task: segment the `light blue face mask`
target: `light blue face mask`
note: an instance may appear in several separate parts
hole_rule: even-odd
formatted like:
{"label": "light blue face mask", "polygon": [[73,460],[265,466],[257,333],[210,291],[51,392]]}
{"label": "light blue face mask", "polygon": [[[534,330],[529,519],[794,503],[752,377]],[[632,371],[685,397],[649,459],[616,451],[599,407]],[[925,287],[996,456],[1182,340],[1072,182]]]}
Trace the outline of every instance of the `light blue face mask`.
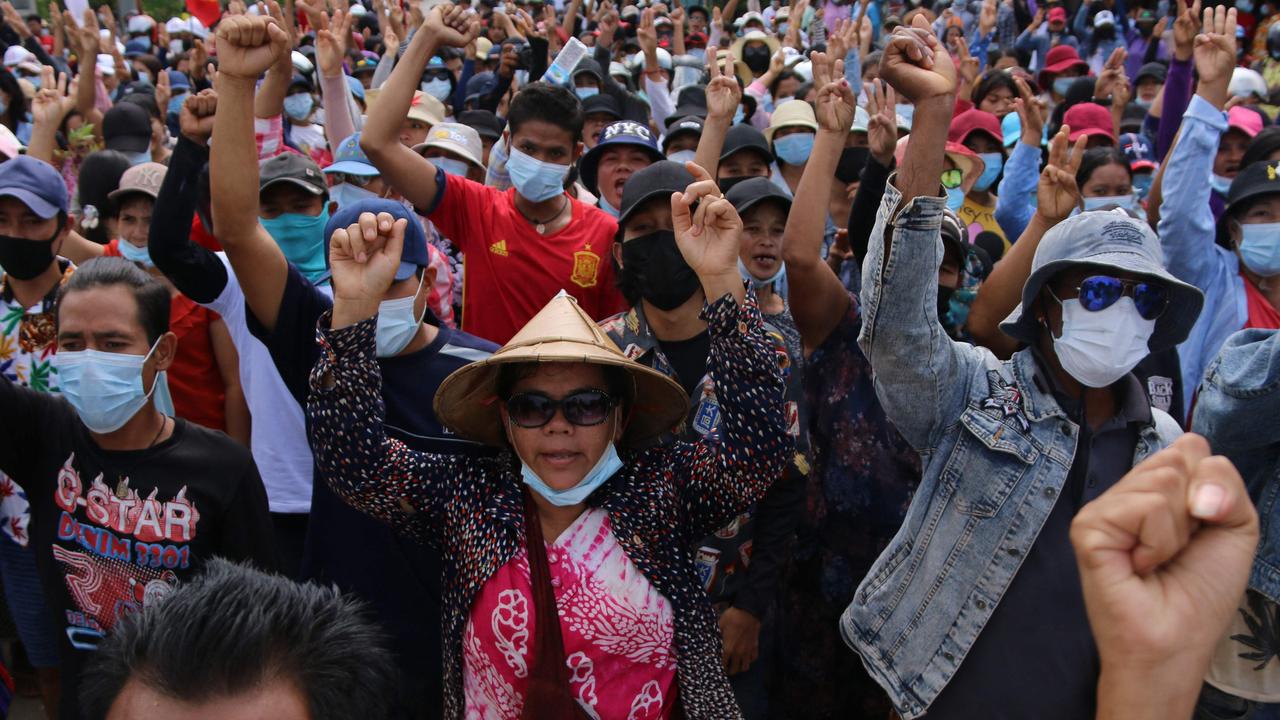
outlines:
{"label": "light blue face mask", "polygon": [[1242,235],[1239,247],[1240,254],[1246,267],[1255,274],[1266,277],[1280,276],[1280,223],[1240,224]]}
{"label": "light blue face mask", "polygon": [[451,88],[450,82],[446,79],[442,78],[431,79],[420,84],[422,91],[442,102],[446,102],[450,96]]}
{"label": "light blue face mask", "polygon": [[575,93],[581,101],[599,94],[599,89],[595,87],[575,87]]}
{"label": "light blue face mask", "polygon": [[462,177],[466,177],[469,167],[466,162],[452,158],[438,157],[428,158],[433,165],[442,170],[447,174]]}
{"label": "light blue face mask", "polygon": [[1212,190],[1223,196],[1227,195],[1233,179],[1216,174],[1211,174],[1211,186]]}
{"label": "light blue face mask", "polygon": [[152,84],[152,79],[150,73],[145,71],[137,71],[137,80],[148,84]]}
{"label": "light blue face mask", "polygon": [[1060,96],[1065,97],[1071,85],[1076,78],[1066,77],[1064,78],[1056,78],[1052,84],[1052,89],[1054,93]]}
{"label": "light blue face mask", "polygon": [[117,430],[129,421],[155,395],[157,409],[168,416],[173,414],[171,400],[164,402],[168,395],[166,372],[157,373],[150,392],[143,390],[142,371],[145,363],[155,350],[158,340],[144,356],[94,350],[64,351],[54,354],[53,362],[58,374],[62,394],[75,409],[85,426],[95,433],[104,434]]}
{"label": "light blue face mask", "polygon": [[166,112],[167,114],[178,115],[188,95],[184,92],[170,98]]}
{"label": "light blue face mask", "polygon": [[1089,212],[1112,206],[1118,207],[1130,211],[1136,211],[1138,207],[1135,195],[1131,195],[1086,197],[1083,199],[1084,207],[1084,211]]}
{"label": "light blue face mask", "polygon": [[695,161],[696,155],[696,151],[692,149],[675,151],[667,156],[668,160],[682,165],[687,162],[691,162]]}
{"label": "light blue face mask", "polygon": [[283,103],[286,114],[293,120],[298,121],[302,121],[307,119],[313,109],[314,101],[310,94],[306,93],[298,93],[286,97]]}
{"label": "light blue face mask", "polygon": [[138,153],[125,153],[128,157],[131,166],[135,166],[150,162],[151,162],[152,158],[150,151],[146,150]]}
{"label": "light blue face mask", "polygon": [[1154,103],[1154,99],[1150,100],[1139,97],[1135,97],[1133,101],[1141,107],[1145,109],[1150,109]]}
{"label": "light blue face mask", "polygon": [[512,147],[507,164],[507,170],[516,189],[523,197],[532,202],[540,202],[556,197],[564,192],[564,182],[569,170],[569,166],[540,161]]}
{"label": "light blue face mask", "polygon": [[426,277],[425,271],[421,276],[418,289],[413,295],[402,298],[380,301],[376,324],[376,356],[382,358],[393,357],[400,354],[410,343],[417,333],[426,310],[425,304],[421,315],[415,312],[414,306],[416,298],[420,293]]}
{"label": "light blue face mask", "polygon": [[756,290],[771,286],[785,275],[786,269],[785,262],[780,263],[777,271],[769,277],[764,279],[760,279],[754,276],[739,256],[737,262],[740,275],[745,281],[749,281]]}
{"label": "light blue face mask", "polygon": [[914,105],[910,103],[900,103],[895,106],[895,113],[902,117],[908,127],[911,125],[914,117]]}
{"label": "light blue face mask", "polygon": [[607,480],[623,468],[623,463],[618,455],[614,444],[610,442],[599,460],[578,484],[566,490],[556,490],[547,485],[529,466],[522,461],[521,466],[522,481],[554,506],[563,507],[580,504]]}
{"label": "light blue face mask", "polygon": [[958,212],[964,204],[965,196],[965,191],[959,187],[946,189],[947,199],[947,207],[954,212]]}
{"label": "light blue face mask", "polygon": [[740,104],[737,108],[733,117],[733,124],[737,124],[742,123],[745,117],[745,110]]}
{"label": "light blue face mask", "polygon": [[813,133],[803,132],[784,136],[774,140],[775,152],[779,160],[789,165],[798,166],[805,164],[811,154],[815,138]]}
{"label": "light blue face mask", "polygon": [[610,215],[616,219],[620,217],[620,210],[612,206],[605,197],[603,191],[599,197],[599,207]]}
{"label": "light blue face mask", "polygon": [[149,269],[155,267],[153,262],[150,257],[148,247],[138,247],[121,237],[118,241],[118,248],[123,258],[132,262],[138,263]]}
{"label": "light blue face mask", "polygon": [[329,194],[330,200],[336,203],[338,208],[345,207],[364,200],[376,200],[380,197],[371,191],[351,183],[343,182],[329,188]]}
{"label": "light blue face mask", "polygon": [[329,217],[328,206],[317,217],[293,213],[286,213],[270,219],[260,219],[260,222],[280,247],[286,257],[304,276],[314,283],[319,282],[329,274],[324,255],[325,239],[322,234]]}
{"label": "light blue face mask", "polygon": [[979,157],[983,160],[985,164],[983,173],[979,176],[974,185],[974,189],[980,191],[985,191],[991,188],[999,177],[1001,171],[1003,166],[1004,158],[1002,153],[997,152],[995,153],[979,153]]}

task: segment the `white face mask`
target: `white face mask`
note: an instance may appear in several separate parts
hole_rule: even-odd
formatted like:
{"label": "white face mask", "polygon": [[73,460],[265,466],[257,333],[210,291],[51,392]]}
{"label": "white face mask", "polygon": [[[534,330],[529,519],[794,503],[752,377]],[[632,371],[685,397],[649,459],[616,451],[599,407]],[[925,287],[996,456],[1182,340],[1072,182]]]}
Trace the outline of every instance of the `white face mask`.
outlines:
{"label": "white face mask", "polygon": [[1115,304],[1096,312],[1087,311],[1076,298],[1060,301],[1062,312],[1062,336],[1054,339],[1054,348],[1063,369],[1083,385],[1093,388],[1108,387],[1129,372],[1150,353],[1148,342],[1155,329],[1155,320],[1144,320],[1139,314],[1132,298],[1126,296],[1119,299]]}

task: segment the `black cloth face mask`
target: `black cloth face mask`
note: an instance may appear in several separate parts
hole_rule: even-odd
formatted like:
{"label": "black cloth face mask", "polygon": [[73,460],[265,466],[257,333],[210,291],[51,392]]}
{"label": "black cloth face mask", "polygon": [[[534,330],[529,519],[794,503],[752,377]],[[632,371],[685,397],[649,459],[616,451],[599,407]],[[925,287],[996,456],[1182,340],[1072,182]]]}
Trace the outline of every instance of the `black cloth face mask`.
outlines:
{"label": "black cloth face mask", "polygon": [[670,311],[685,303],[700,288],[700,282],[696,274],[684,259],[676,243],[674,232],[669,230],[661,230],[622,242],[622,266],[618,273],[617,286],[632,307],[638,304],[642,298],[661,310]]}
{"label": "black cloth face mask", "polygon": [[859,180],[863,169],[867,163],[870,154],[869,147],[845,147],[842,152],[835,171],[835,177],[845,185]]}
{"label": "black cloth face mask", "polygon": [[20,280],[33,280],[49,268],[55,258],[52,248],[53,242],[62,229],[61,220],[57,228],[48,240],[33,240],[14,236],[0,235],[0,265],[6,273]]}

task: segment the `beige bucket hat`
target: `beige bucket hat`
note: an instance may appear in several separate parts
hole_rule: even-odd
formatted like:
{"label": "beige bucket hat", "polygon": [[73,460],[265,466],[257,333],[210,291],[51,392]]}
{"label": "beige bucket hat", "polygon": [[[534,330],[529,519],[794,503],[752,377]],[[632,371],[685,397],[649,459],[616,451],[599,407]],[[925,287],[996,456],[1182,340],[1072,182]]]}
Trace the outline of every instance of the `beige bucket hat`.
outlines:
{"label": "beige bucket hat", "polygon": [[497,382],[501,365],[520,363],[586,363],[617,367],[628,372],[635,384],[622,445],[637,445],[674,429],[686,418],[689,399],[678,383],[661,373],[627,358],[617,346],[578,305],[573,297],[562,290],[506,344],[487,359],[464,366],[448,376],[438,389],[434,399],[434,412],[441,422],[462,437],[497,447],[506,446],[506,436],[501,418]]}

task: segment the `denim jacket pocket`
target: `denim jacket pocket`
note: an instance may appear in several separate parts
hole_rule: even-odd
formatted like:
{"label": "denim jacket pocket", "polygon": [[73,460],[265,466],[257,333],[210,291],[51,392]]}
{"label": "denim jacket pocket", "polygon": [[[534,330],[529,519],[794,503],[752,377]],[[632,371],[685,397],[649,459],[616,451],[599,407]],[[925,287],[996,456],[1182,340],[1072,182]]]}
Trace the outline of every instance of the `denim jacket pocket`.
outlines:
{"label": "denim jacket pocket", "polygon": [[993,518],[1026,471],[1033,466],[1041,454],[1035,443],[1021,430],[1006,419],[997,419],[988,413],[970,406],[961,414],[959,426],[962,430],[944,473],[945,482],[954,486],[954,507],[962,514],[978,518]]}
{"label": "denim jacket pocket", "polygon": [[[903,537],[890,544],[887,550],[877,561],[868,574],[867,579],[857,591],[860,602],[865,605],[872,596],[877,593],[912,554],[914,547],[911,537]],[[886,603],[882,616],[887,616],[893,607],[893,603]]]}

